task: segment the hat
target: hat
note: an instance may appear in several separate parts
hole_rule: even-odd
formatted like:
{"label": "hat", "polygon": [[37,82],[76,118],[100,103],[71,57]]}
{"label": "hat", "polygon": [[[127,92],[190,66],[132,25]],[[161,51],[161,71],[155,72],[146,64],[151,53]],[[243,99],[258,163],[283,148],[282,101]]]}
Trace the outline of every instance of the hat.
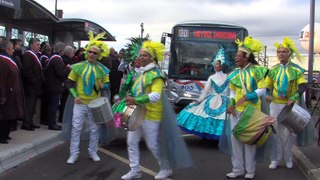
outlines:
{"label": "hat", "polygon": [[158,62],[163,60],[164,50],[165,52],[165,47],[162,43],[158,42],[153,42],[149,40],[144,42],[142,47],[141,50],[146,51],[151,57],[153,61],[157,63]]}
{"label": "hat", "polygon": [[225,58],[224,49],[222,46],[218,51],[214,58],[212,63],[210,64],[213,65],[214,65],[217,60],[220,60],[221,64],[224,64],[225,62]]}
{"label": "hat", "polygon": [[242,43],[238,38],[235,42],[238,46],[238,50],[246,53],[246,57],[250,57],[248,56],[252,53],[260,53],[263,49],[264,45],[257,39],[247,36]]}
{"label": "hat", "polygon": [[108,47],[101,39],[104,39],[105,32],[103,32],[99,34],[95,37],[94,37],[92,32],[90,31],[89,33],[88,31],[89,41],[86,47],[85,46],[86,55],[85,53],[86,60],[88,57],[88,52],[91,48],[93,46],[98,47],[100,51],[100,56],[99,54],[98,60],[100,60],[104,57],[108,57],[110,53],[110,49]]}
{"label": "hat", "polygon": [[280,44],[276,42],[274,45],[275,46],[277,50],[282,47],[288,49],[290,54],[290,59],[292,59],[294,55],[295,54],[298,60],[301,61],[301,56],[294,44],[293,40],[292,40],[288,37],[284,37],[283,42],[284,43]]}
{"label": "hat", "polygon": [[124,60],[129,63],[133,62],[138,56],[139,58],[139,52],[142,46],[143,42],[149,40],[149,36],[148,34],[145,38],[137,37],[133,37],[129,38],[130,42],[124,46],[126,47]]}

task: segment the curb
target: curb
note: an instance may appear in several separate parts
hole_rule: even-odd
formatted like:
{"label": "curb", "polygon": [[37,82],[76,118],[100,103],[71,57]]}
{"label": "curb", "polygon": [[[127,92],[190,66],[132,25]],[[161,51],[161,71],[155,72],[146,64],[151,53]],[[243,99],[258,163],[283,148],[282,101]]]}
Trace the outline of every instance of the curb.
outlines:
{"label": "curb", "polygon": [[297,165],[302,172],[308,180],[320,180],[320,168],[318,168],[312,163],[308,157],[306,157],[304,153],[296,146],[294,146],[292,151],[294,158],[294,160]]}
{"label": "curb", "polygon": [[37,136],[37,141],[33,141],[29,142],[21,143],[17,146],[13,148],[11,148],[3,152],[1,152],[0,157],[0,173],[2,173],[9,169],[13,168],[17,166],[21,163],[26,161],[54,147],[63,143],[64,141],[59,140],[59,133],[56,134],[49,134],[45,135],[44,134],[42,138],[38,137]]}

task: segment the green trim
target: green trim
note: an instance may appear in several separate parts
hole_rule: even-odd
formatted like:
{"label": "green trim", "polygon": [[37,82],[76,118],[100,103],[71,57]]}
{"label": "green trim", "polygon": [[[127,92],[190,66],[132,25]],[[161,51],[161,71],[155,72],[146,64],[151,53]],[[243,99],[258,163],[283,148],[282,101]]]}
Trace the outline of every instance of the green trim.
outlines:
{"label": "green trim", "polygon": [[235,104],[235,99],[234,98],[230,98],[229,101],[229,105],[227,106],[231,107],[229,106],[234,106]]}
{"label": "green trim", "polygon": [[78,97],[78,94],[75,88],[70,88],[70,92],[74,98]]}
{"label": "green trim", "polygon": [[[287,66],[289,75],[289,81],[295,80],[301,77],[303,74],[305,70],[298,65],[294,63],[290,62],[291,63]],[[279,73],[281,66],[280,64],[276,64],[270,69],[268,73],[268,77],[270,77],[273,81],[277,81],[277,74]]]}
{"label": "green trim", "polygon": [[150,102],[149,97],[148,95],[142,95],[144,96],[139,96],[135,98],[135,100],[136,104],[145,104]]}
{"label": "green trim", "polygon": [[144,73],[146,73],[145,75],[145,79],[144,86],[150,86],[155,78],[160,78],[165,79],[164,74],[163,76],[162,72],[156,67],[152,69]]}
{"label": "green trim", "polygon": [[296,92],[292,97],[291,95],[290,100],[296,101],[297,100],[301,97],[300,96],[298,92]]}

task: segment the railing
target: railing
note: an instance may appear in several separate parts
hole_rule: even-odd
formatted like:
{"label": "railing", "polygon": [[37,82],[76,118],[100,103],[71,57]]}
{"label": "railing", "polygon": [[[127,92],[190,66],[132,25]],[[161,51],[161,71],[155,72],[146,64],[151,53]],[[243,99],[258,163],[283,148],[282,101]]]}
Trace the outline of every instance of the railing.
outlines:
{"label": "railing", "polygon": [[310,112],[312,117],[316,117],[317,118],[315,128],[318,126],[318,145],[320,145],[320,83],[309,83],[307,87],[307,99],[306,103],[308,108]]}

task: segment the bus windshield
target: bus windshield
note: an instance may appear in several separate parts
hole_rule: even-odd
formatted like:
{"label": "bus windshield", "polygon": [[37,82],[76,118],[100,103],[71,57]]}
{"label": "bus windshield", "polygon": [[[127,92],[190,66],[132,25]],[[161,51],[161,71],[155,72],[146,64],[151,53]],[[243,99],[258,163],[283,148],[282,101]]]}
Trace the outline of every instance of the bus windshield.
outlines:
{"label": "bus windshield", "polygon": [[[172,44],[174,48],[171,52],[172,59],[175,59],[172,63],[170,71],[170,78],[192,79],[205,80],[214,72],[213,67],[211,64],[216,54],[221,47],[225,49],[226,55],[231,55],[226,58],[228,62],[233,62],[234,57],[236,48],[236,46],[234,42],[215,43],[211,42],[193,41],[178,41]],[[234,63],[231,63],[229,67],[227,68],[234,69]]]}
{"label": "bus windshield", "polygon": [[239,27],[236,28],[232,26],[228,27],[222,27],[210,25],[196,26],[190,26],[185,25],[181,26],[175,26],[173,29],[170,50],[170,58],[168,72],[168,77],[172,79],[206,80],[214,71],[213,67],[211,64],[215,56],[221,47],[224,50],[226,70],[229,72],[235,68],[234,59],[236,53],[237,47],[234,40],[238,39],[242,40],[247,34],[247,30],[243,28]]}

